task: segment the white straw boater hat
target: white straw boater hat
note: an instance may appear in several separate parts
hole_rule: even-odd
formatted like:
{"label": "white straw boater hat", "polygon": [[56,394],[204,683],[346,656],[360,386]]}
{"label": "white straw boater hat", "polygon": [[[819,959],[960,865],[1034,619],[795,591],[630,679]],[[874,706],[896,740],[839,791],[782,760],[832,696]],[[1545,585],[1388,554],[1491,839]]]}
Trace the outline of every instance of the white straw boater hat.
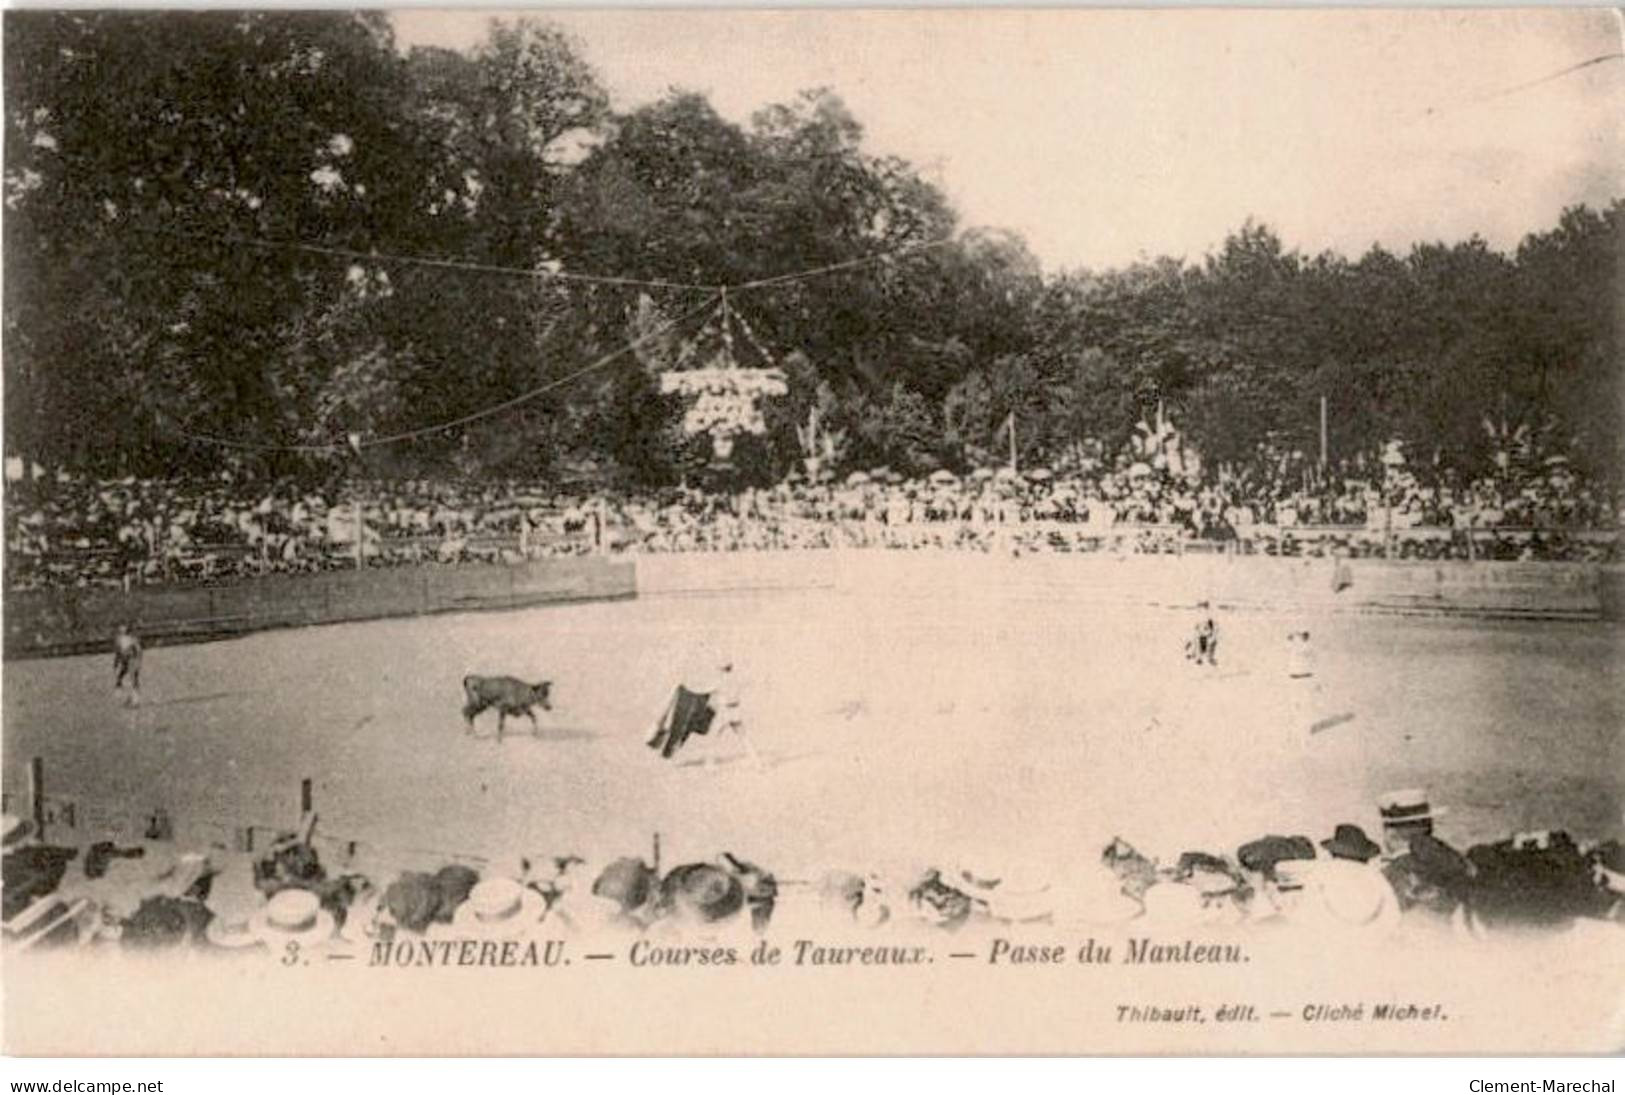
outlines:
{"label": "white straw boater hat", "polygon": [[1378,807],[1384,830],[1389,832],[1400,831],[1428,825],[1448,812],[1444,809],[1435,809],[1430,804],[1428,790],[1421,788],[1405,788],[1386,792],[1378,796]]}
{"label": "white straw boater hat", "polygon": [[292,941],[308,947],[326,943],[331,939],[335,926],[335,917],[321,906],[317,895],[308,890],[289,888],[278,892],[249,919],[248,930],[258,941],[276,949]]}
{"label": "white straw boater hat", "polygon": [[520,936],[534,929],[547,910],[546,900],[542,895],[511,878],[500,877],[483,880],[475,885],[453,916],[452,935],[508,938]]}
{"label": "white straw boater hat", "polygon": [[1286,909],[1288,921],[1297,924],[1341,931],[1352,931],[1379,936],[1389,934],[1398,927],[1400,916],[1397,896],[1388,881],[1377,871],[1362,864],[1339,860],[1293,862],[1293,874],[1303,888],[1298,900]]}
{"label": "white straw boater hat", "polygon": [[990,915],[996,919],[1018,922],[1036,921],[1051,916],[1056,910],[1057,891],[1050,883],[1045,872],[1027,865],[1015,864],[996,869],[990,864],[977,861],[962,861],[942,877],[947,884],[985,903]]}

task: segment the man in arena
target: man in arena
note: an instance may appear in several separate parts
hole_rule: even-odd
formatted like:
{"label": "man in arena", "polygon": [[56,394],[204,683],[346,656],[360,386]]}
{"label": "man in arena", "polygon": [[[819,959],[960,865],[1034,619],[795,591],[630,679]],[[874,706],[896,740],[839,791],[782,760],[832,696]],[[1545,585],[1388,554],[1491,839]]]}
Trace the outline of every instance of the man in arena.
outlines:
{"label": "man in arena", "polygon": [[126,677],[130,678],[131,688],[126,700],[127,704],[133,706],[139,704],[140,673],[143,650],[140,639],[133,633],[127,623],[120,623],[115,634],[113,645],[116,692],[122,689]]}
{"label": "man in arena", "polygon": [[1294,680],[1305,680],[1314,676],[1313,656],[1310,647],[1310,632],[1306,630],[1289,632],[1288,637],[1288,676]]}
{"label": "man in arena", "polygon": [[[739,735],[747,752],[760,767],[761,762],[746,733],[741,708],[738,681],[731,658],[713,654],[697,659],[662,718],[648,746],[661,752],[663,757],[670,758],[689,736],[709,734],[713,729],[730,731]],[[700,711],[692,710],[694,703],[684,701],[699,701],[704,708]],[[718,764],[721,758],[712,756],[709,763]]]}
{"label": "man in arena", "polygon": [[[1194,636],[1186,645],[1186,658],[1198,665],[1204,664],[1216,667],[1216,655],[1218,639],[1216,625],[1211,616],[1207,616],[1197,625]],[[1204,603],[1200,607],[1206,609],[1208,604]]]}

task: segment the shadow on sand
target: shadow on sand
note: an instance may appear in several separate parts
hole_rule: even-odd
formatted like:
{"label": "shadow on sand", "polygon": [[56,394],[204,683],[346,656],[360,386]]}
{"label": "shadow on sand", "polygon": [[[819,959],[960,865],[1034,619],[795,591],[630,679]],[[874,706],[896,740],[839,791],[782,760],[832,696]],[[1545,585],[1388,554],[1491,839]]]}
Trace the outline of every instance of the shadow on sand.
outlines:
{"label": "shadow on sand", "polygon": [[229,691],[171,698],[156,702],[144,701],[141,706],[150,709],[204,703],[218,700],[248,697],[262,694],[262,690],[250,690],[246,691]]}
{"label": "shadow on sand", "polygon": [[[684,768],[703,768],[713,766],[727,766],[744,762],[748,764],[752,762],[752,755],[747,752],[711,758],[703,757],[677,762],[675,767]],[[768,768],[777,768],[817,756],[813,751],[788,755],[764,755],[761,759],[764,766]]]}
{"label": "shadow on sand", "polygon": [[[527,724],[521,724],[524,728],[510,727],[502,733],[502,740],[519,739],[539,741],[575,741],[594,740],[603,736],[598,732],[578,727],[544,727],[534,733]],[[476,740],[497,741],[497,731],[493,728],[485,731],[477,730],[471,735],[464,734]]]}

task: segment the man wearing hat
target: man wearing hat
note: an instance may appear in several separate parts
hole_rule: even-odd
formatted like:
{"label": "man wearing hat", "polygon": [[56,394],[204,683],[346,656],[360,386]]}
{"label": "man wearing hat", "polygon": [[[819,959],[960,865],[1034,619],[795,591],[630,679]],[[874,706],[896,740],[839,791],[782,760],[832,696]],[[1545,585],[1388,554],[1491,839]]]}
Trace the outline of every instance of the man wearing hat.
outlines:
{"label": "man wearing hat", "polygon": [[455,938],[518,939],[535,930],[547,911],[547,900],[538,892],[509,877],[484,878],[474,886],[466,899],[455,911],[448,935]]}
{"label": "man wearing hat", "polygon": [[674,927],[705,928],[731,920],[746,907],[746,893],[738,877],[718,865],[709,863],[691,863],[674,868],[660,883],[656,918],[670,918]]}
{"label": "man wearing hat", "polygon": [[711,677],[711,687],[709,693],[712,705],[717,712],[718,724],[722,729],[743,733],[743,726],[739,690],[739,682],[732,659],[724,656],[718,658],[715,672]]}
{"label": "man wearing hat", "polygon": [[1296,860],[1312,860],[1316,858],[1314,846],[1308,838],[1300,835],[1286,836],[1271,834],[1240,846],[1237,851],[1237,860],[1245,870],[1263,875],[1267,879],[1273,879],[1281,862]]}
{"label": "man wearing hat", "polygon": [[1379,797],[1378,805],[1383,829],[1383,840],[1388,854],[1397,856],[1408,852],[1411,838],[1421,835],[1432,836],[1434,817],[1442,815],[1442,811],[1435,813],[1431,807],[1426,790],[1418,788],[1408,788],[1388,792]]}
{"label": "man wearing hat", "polygon": [[723,671],[689,672],[676,689],[647,746],[660,752],[662,758],[669,759],[685,744],[689,737],[708,734],[719,721]]}
{"label": "man wearing hat", "polygon": [[596,877],[590,888],[573,888],[562,893],[554,909],[561,923],[574,930],[589,935],[607,931],[643,930],[654,915],[660,882],[658,870],[640,858],[622,857],[607,865]]}
{"label": "man wearing hat", "polygon": [[1275,897],[1278,911],[1287,923],[1318,931],[1334,930],[1343,933],[1357,933],[1372,939],[1384,938],[1397,928],[1401,911],[1400,901],[1393,887],[1381,872],[1363,863],[1344,858],[1286,861],[1278,865]]}
{"label": "man wearing hat", "polygon": [[1402,911],[1430,914],[1442,921],[1451,917],[1466,902],[1472,883],[1472,868],[1464,856],[1428,833],[1416,833],[1409,838],[1406,851],[1386,864],[1381,871],[1396,894]]}
{"label": "man wearing hat", "polygon": [[[1211,615],[1206,615],[1198,624],[1192,639],[1186,644],[1186,658],[1198,665],[1206,665],[1216,668],[1216,657],[1218,638],[1216,625]],[[1204,601],[1200,608],[1207,610],[1208,604]]]}
{"label": "man wearing hat", "polygon": [[1290,679],[1301,681],[1314,677],[1313,657],[1310,646],[1310,633],[1307,629],[1288,633],[1288,675]]}
{"label": "man wearing hat", "polygon": [[248,936],[277,955],[292,955],[326,946],[333,940],[336,927],[335,916],[322,907],[317,894],[307,890],[290,888],[279,891],[249,918],[247,929]]}
{"label": "man wearing hat", "polygon": [[1332,858],[1362,863],[1367,863],[1378,856],[1382,850],[1380,846],[1368,838],[1363,829],[1356,825],[1343,823],[1336,826],[1333,837],[1320,842],[1321,846]]}
{"label": "man wearing hat", "polygon": [[1046,871],[1030,865],[992,870],[989,864],[983,866],[961,863],[949,873],[948,882],[985,906],[988,916],[995,920],[1011,923],[1050,921],[1055,911],[1057,893],[1049,883]]}
{"label": "man wearing hat", "polygon": [[[739,680],[731,657],[714,652],[697,662],[697,668],[689,672],[648,745],[661,751],[663,757],[670,758],[690,735],[707,733],[714,727],[736,733],[759,768],[761,761],[745,732],[739,692]],[[705,710],[694,710],[694,699],[702,700]],[[711,763],[719,763],[719,758],[712,756]]]}

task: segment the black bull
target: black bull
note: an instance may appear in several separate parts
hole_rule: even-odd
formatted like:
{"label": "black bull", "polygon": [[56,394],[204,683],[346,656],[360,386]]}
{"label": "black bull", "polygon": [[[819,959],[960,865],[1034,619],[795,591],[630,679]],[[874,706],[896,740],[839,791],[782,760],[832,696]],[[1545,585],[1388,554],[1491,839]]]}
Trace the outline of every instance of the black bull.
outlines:
{"label": "black bull", "polygon": [[526,715],[532,723],[534,733],[539,735],[539,726],[532,708],[539,705],[544,710],[551,710],[550,697],[551,682],[546,681],[531,685],[512,677],[486,677],[470,675],[463,682],[466,699],[463,712],[467,729],[472,733],[475,717],[488,708],[496,707],[499,715],[497,733],[498,741],[502,738],[507,716]]}

